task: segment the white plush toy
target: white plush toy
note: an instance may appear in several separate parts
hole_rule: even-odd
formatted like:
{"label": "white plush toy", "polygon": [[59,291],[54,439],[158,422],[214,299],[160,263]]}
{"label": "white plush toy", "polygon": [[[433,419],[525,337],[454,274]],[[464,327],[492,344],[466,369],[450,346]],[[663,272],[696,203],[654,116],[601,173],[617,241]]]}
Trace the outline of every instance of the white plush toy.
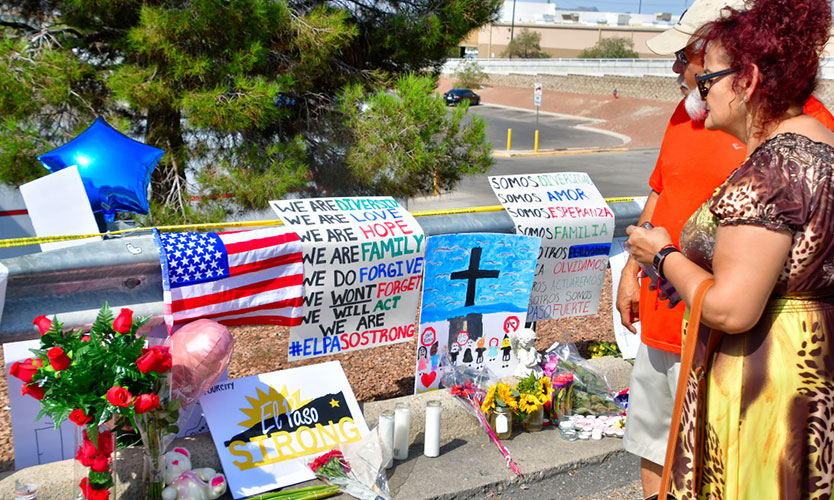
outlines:
{"label": "white plush toy", "polygon": [[211,468],[204,468],[192,470],[192,465],[190,459],[190,452],[184,448],[176,448],[165,454],[162,474],[166,486],[162,492],[162,500],[215,500],[226,492],[227,484],[225,477]]}

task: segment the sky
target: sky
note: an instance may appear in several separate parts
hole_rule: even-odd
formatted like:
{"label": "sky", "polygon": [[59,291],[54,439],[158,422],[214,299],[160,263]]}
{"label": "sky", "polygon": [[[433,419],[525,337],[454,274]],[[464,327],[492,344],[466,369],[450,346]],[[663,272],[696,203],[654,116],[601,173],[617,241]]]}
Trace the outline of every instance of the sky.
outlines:
{"label": "sky", "polygon": [[[553,0],[559,9],[571,9],[579,7],[597,7],[598,11],[613,12],[636,13],[651,14],[659,12],[668,12],[675,15],[679,15],[691,4],[693,0]],[[540,0],[544,3],[549,3],[545,0]]]}

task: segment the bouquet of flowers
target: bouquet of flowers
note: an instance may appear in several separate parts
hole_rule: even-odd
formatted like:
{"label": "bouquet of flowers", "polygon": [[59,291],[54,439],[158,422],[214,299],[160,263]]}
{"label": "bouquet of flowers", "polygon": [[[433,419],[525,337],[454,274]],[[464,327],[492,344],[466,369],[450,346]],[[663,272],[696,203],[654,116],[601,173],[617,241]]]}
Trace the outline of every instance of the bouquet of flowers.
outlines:
{"label": "bouquet of flowers", "polygon": [[546,376],[538,377],[532,372],[529,376],[522,379],[513,387],[512,393],[518,400],[518,405],[515,413],[523,420],[530,415],[543,409],[544,405],[550,401],[553,393],[553,388],[549,377]]}
{"label": "bouquet of flowers", "polygon": [[543,408],[546,403],[550,401],[553,393],[553,389],[549,376],[536,377],[532,371],[529,376],[522,379],[514,386],[501,382],[489,386],[481,404],[481,410],[488,415],[496,406],[508,407],[522,420]]}
{"label": "bouquet of flowers", "polygon": [[481,405],[481,410],[485,415],[489,415],[496,406],[510,408],[514,413],[518,408],[518,403],[517,392],[514,396],[514,390],[512,386],[503,382],[499,382],[494,385],[490,385],[485,395]]}
{"label": "bouquet of flowers", "polygon": [[[491,403],[486,401],[488,391],[482,388],[492,376],[487,369],[476,371],[466,367],[454,368],[452,364],[448,364],[449,368],[444,375],[442,381],[443,386],[451,388],[451,394],[457,397],[467,411],[478,419],[479,424],[488,434],[493,442],[505,458],[507,465],[518,476],[523,475],[511,457],[509,452],[503,445],[496,435],[488,421],[485,412],[481,409],[485,406],[489,408],[495,405],[495,400]],[[498,389],[496,384],[493,396]]]}
{"label": "bouquet of flowers", "polygon": [[[22,393],[40,400],[39,420],[43,415],[51,416],[57,429],[66,418],[81,427],[86,426],[83,441],[75,458],[91,470],[79,485],[85,499],[108,500],[113,481],[111,467],[115,430],[129,425],[139,431],[148,452],[163,453],[162,436],[177,432],[176,423],[178,416],[179,400],[169,398],[167,374],[173,363],[167,347],[159,346],[145,348],[145,335],[137,335],[137,330],[146,322],[146,318],[134,319],[131,309],[122,309],[115,318],[109,306],[105,303],[88,335],[81,330],[62,331],[62,324],[42,316],[34,320],[41,334],[40,348],[31,350],[36,357],[12,364],[10,373],[24,382]],[[163,485],[159,476],[157,483],[149,485],[148,498],[160,498]],[[110,424],[110,430],[103,430],[104,424]]]}
{"label": "bouquet of flowers", "polygon": [[609,342],[602,341],[593,343],[589,346],[589,350],[592,359],[607,356],[622,357],[622,353],[620,352],[616,342]]}
{"label": "bouquet of flowers", "polygon": [[314,459],[309,466],[316,476],[328,484],[338,486],[340,490],[356,498],[363,500],[389,500],[390,496],[384,491],[370,487],[361,481],[356,475],[340,450],[332,450]]}

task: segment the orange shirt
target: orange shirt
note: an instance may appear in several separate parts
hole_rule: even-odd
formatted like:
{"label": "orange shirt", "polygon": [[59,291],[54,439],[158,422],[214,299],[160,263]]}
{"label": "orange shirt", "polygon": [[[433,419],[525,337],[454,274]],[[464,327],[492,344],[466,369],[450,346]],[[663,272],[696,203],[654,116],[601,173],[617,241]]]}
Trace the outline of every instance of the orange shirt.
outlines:
{"label": "orange shirt", "polygon": [[[746,158],[747,149],[745,144],[725,132],[709,130],[689,119],[682,100],[671,117],[664,136],[658,160],[649,181],[650,187],[659,194],[651,221],[654,226],[666,228],[677,247],[682,228],[693,212],[712,196],[714,191]],[[642,280],[640,304],[641,339],[646,345],[669,352],[681,353],[681,327],[685,306],[682,300],[673,310],[667,307],[668,301],[659,300],[657,292],[648,290],[648,280]],[[804,111],[818,120],[834,131],[834,117],[813,95],[806,103]]]}

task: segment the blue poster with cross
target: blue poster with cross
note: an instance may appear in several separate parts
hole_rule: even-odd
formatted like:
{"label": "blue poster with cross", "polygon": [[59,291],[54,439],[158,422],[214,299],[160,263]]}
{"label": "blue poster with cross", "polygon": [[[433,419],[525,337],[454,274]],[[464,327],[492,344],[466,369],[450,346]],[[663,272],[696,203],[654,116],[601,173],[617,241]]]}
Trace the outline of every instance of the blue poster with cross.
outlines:
{"label": "blue poster with cross", "polygon": [[427,239],[423,294],[421,307],[416,369],[415,394],[439,388],[443,364],[463,365],[475,369],[487,368],[498,376],[510,375],[517,366],[517,361],[511,353],[509,337],[511,333],[524,326],[541,239],[535,237],[506,234],[473,233],[432,236]]}

